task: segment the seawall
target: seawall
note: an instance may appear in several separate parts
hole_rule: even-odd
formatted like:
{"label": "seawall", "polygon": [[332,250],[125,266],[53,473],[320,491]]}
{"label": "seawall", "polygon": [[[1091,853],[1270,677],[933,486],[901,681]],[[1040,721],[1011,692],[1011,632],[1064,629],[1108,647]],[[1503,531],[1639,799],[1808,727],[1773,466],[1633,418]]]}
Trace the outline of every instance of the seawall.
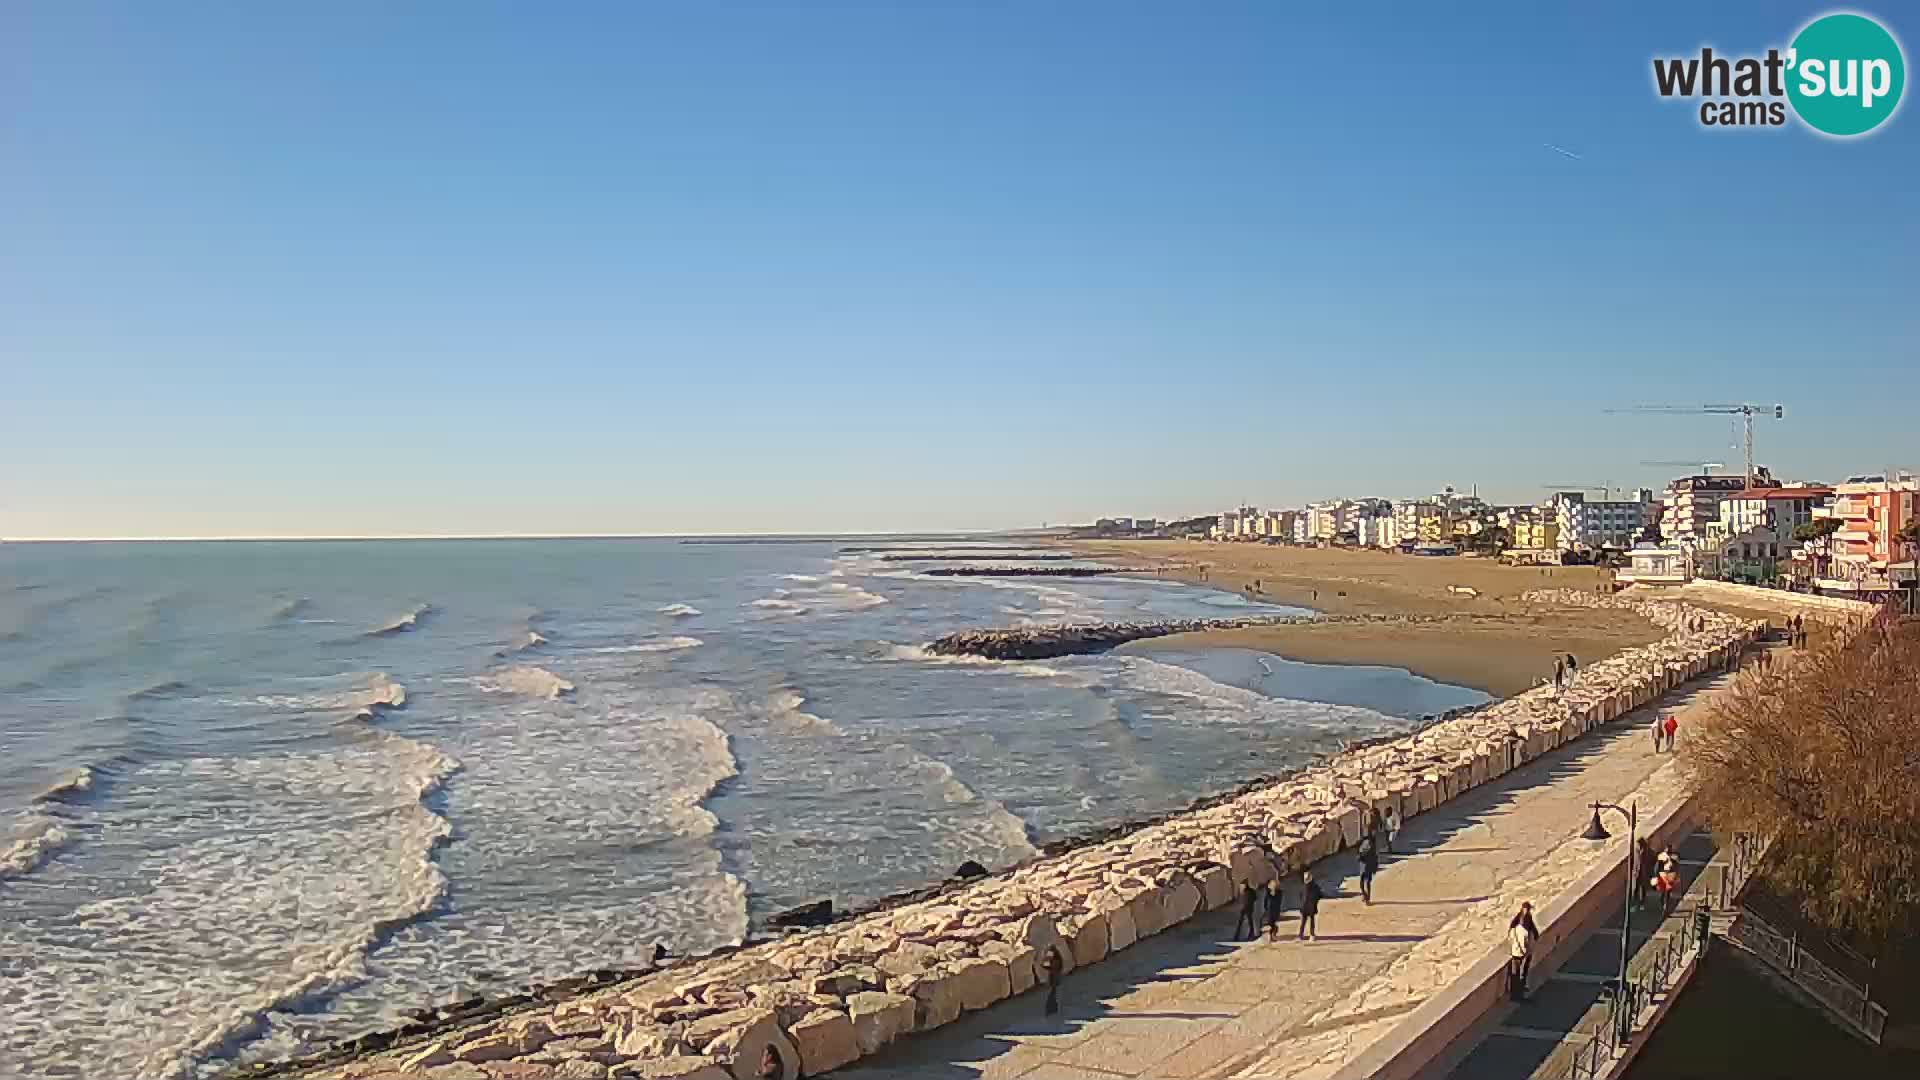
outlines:
{"label": "seawall", "polygon": [[470,1075],[473,1063],[514,1061],[528,1066],[521,1075],[596,1080],[618,1065],[624,1074],[703,1080],[747,1080],[771,1062],[784,1080],[841,1067],[913,1032],[929,1030],[1043,983],[1049,956],[1064,970],[1096,963],[1198,913],[1230,904],[1243,884],[1261,884],[1358,841],[1367,808],[1394,807],[1409,819],[1617,718],[1690,678],[1722,668],[1752,641],[1760,624],[1679,602],[1594,597],[1593,602],[1633,609],[1669,631],[1669,637],[1587,666],[1564,696],[1544,687],[1440,722],[1411,735],[1361,747],[1273,783],[1109,841],[1039,859],[936,897],[719,956],[692,959],[631,981],[456,1029],[422,1034],[380,1055],[318,1066],[317,1077]]}

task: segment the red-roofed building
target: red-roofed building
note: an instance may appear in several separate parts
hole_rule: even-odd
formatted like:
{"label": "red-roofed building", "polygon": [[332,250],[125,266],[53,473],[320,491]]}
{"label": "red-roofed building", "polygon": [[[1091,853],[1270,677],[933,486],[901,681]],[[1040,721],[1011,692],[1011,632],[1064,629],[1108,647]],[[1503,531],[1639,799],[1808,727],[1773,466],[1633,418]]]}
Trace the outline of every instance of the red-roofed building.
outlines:
{"label": "red-roofed building", "polygon": [[1752,487],[1727,494],[1718,507],[1718,518],[1707,525],[1701,566],[1724,579],[1773,584],[1785,569],[1781,560],[1788,559],[1801,544],[1793,537],[1796,529],[1814,519],[1815,511],[1832,500],[1833,489],[1816,485]]}

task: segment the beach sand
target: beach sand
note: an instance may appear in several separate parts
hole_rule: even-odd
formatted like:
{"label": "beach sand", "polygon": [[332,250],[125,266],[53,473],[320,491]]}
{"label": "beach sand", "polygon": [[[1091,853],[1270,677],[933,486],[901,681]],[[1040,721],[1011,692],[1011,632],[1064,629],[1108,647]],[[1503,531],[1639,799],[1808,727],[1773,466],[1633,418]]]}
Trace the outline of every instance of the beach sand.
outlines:
{"label": "beach sand", "polygon": [[[1131,644],[1128,650],[1236,647],[1260,650],[1304,662],[1395,666],[1443,682],[1472,687],[1503,698],[1551,678],[1556,657],[1570,653],[1586,664],[1663,635],[1648,621],[1627,611],[1526,605],[1516,598],[1528,589],[1592,588],[1609,580],[1607,571],[1589,567],[1510,567],[1488,559],[1418,557],[1375,551],[1169,541],[1072,542],[1074,551],[1113,562],[1152,568],[1163,576],[1241,592],[1258,579],[1263,600],[1304,605],[1329,614],[1461,616],[1444,622],[1299,624],[1175,635]],[[1448,585],[1474,588],[1480,595],[1468,597],[1448,592]]]}

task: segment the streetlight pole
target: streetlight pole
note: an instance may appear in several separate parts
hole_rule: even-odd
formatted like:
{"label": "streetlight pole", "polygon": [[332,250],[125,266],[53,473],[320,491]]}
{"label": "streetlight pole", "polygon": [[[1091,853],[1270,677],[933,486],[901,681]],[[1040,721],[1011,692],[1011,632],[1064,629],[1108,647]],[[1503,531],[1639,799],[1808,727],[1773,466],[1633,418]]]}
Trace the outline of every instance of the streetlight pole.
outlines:
{"label": "streetlight pole", "polygon": [[1629,819],[1629,833],[1626,861],[1626,887],[1623,899],[1620,958],[1616,991],[1616,1007],[1618,1011],[1618,1041],[1623,1045],[1631,1034],[1632,1022],[1628,997],[1628,970],[1633,896],[1640,868],[1635,867],[1637,852],[1637,800],[1626,807],[1600,802],[1592,803],[1593,817],[1582,839],[1604,841],[1610,837],[1601,822],[1601,811],[1606,808],[1621,813]]}

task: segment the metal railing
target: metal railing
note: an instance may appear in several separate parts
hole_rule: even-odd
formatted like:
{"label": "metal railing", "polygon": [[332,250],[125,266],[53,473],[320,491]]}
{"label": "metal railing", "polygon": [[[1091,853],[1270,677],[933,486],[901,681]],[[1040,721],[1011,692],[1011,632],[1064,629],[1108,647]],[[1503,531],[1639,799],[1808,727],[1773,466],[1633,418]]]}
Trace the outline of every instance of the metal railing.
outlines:
{"label": "metal railing", "polygon": [[1664,994],[1698,957],[1711,935],[1711,907],[1701,902],[1686,910],[1678,923],[1678,931],[1661,943],[1650,943],[1629,961],[1626,986],[1623,993],[1616,983],[1609,986],[1604,1022],[1594,1031],[1564,1044],[1556,1056],[1562,1059],[1556,1064],[1551,1058],[1537,1076],[1553,1080],[1593,1080],[1609,1071],[1621,1050],[1634,1034],[1638,1017]]}
{"label": "metal railing", "polygon": [[1882,1041],[1886,1019],[1886,1009],[1871,1000],[1871,986],[1841,973],[1802,948],[1798,931],[1783,931],[1749,909],[1743,912],[1728,934],[1730,940],[1740,945],[1830,1010],[1837,1018],[1853,1027],[1876,1045]]}

